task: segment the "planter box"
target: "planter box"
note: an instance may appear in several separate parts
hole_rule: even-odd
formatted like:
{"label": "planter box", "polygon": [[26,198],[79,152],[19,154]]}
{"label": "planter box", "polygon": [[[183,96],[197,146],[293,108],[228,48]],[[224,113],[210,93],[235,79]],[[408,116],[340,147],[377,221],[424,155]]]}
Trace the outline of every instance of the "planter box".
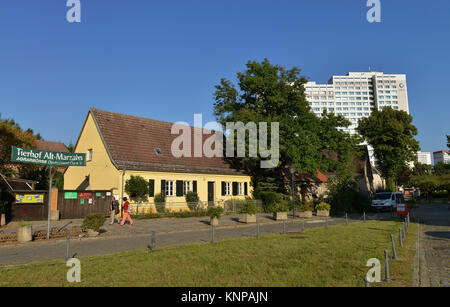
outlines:
{"label": "planter box", "polygon": [[33,237],[32,236],[32,226],[26,226],[22,227],[19,227],[18,231],[18,235],[17,240],[22,243],[32,241]]}
{"label": "planter box", "polygon": [[298,212],[296,215],[301,218],[312,218],[313,214],[312,215],[312,211],[306,211],[302,212]]}
{"label": "planter box", "polygon": [[316,216],[327,217],[330,215],[330,211],[328,210],[318,210],[316,214]]}
{"label": "planter box", "polygon": [[288,218],[287,212],[277,212],[273,213],[273,219],[277,221],[281,221],[289,219]]}
{"label": "planter box", "polygon": [[2,226],[6,225],[6,218],[5,214],[1,214],[0,222],[0,226]]}
{"label": "planter box", "polygon": [[256,223],[256,215],[252,214],[240,214],[239,217],[239,222],[246,223]]}
{"label": "planter box", "polygon": [[213,218],[211,218],[210,221],[210,225],[214,226],[218,226],[219,222],[219,219],[215,217]]}

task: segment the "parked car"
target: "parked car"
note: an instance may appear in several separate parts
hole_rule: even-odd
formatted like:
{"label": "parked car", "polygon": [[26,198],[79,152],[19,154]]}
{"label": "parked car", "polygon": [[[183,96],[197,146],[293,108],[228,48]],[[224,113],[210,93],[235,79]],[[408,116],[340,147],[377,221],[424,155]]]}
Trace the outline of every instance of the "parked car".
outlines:
{"label": "parked car", "polygon": [[385,210],[390,211],[394,211],[396,210],[397,202],[397,198],[398,200],[402,200],[404,201],[403,195],[402,193],[394,192],[381,192],[375,194],[372,200],[371,207],[377,211],[381,211]]}

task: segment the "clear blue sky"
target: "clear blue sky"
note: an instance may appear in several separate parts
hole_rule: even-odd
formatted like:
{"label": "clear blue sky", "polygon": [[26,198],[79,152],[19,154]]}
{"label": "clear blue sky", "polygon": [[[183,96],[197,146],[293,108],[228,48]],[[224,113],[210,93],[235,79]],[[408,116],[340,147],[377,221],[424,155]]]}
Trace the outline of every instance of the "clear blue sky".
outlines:
{"label": "clear blue sky", "polygon": [[406,73],[408,79],[410,111],[419,130],[418,139],[424,151],[435,151],[445,149],[445,133],[450,134],[450,103],[448,94],[450,66],[450,0],[419,1],[403,0],[382,0],[382,21],[379,25],[366,22],[366,0],[204,0],[153,1],[149,0],[82,0],[82,24],[66,22],[66,0],[1,0],[0,5],[0,112],[3,117],[13,118],[24,128],[32,128],[46,139],[68,143],[76,141],[87,112],[91,107],[167,121],[185,121],[193,123],[193,113],[203,113],[205,120],[213,120],[212,111],[214,86],[223,77],[235,80],[235,73],[243,70],[247,60],[261,60],[266,57],[273,63],[300,67],[306,77],[319,82],[327,82],[331,75],[353,71],[382,70],[386,73]]}

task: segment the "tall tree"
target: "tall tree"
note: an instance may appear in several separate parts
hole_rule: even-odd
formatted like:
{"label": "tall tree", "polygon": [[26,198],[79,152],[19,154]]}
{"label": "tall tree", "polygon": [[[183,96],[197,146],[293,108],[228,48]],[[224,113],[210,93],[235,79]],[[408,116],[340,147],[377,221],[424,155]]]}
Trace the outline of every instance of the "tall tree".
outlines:
{"label": "tall tree", "polygon": [[243,160],[243,165],[252,176],[256,190],[259,186],[270,187],[276,183],[278,191],[283,191],[284,184],[280,169],[284,166],[291,163],[295,165],[299,173],[306,172],[314,174],[319,170],[334,167],[323,155],[323,150],[340,150],[345,147],[338,142],[349,137],[336,129],[336,125],[349,126],[343,118],[327,114],[322,121],[313,113],[305,96],[304,84],[308,81],[300,75],[300,69],[296,67],[288,69],[278,65],[273,65],[266,59],[261,62],[251,61],[247,63],[245,71],[237,73],[237,86],[225,79],[221,80],[220,84],[216,86],[214,112],[217,120],[225,127],[227,122],[257,123],[266,122],[269,130],[267,135],[271,135],[270,127],[273,122],[279,122],[279,137],[280,161],[276,168],[268,169],[260,168],[261,157],[252,158],[247,155]]}
{"label": "tall tree", "polygon": [[416,152],[420,150],[419,144],[414,137],[418,133],[416,128],[412,123],[412,116],[403,111],[395,110],[389,107],[385,107],[382,111],[374,110],[370,117],[360,119],[358,125],[357,131],[362,135],[373,148],[378,167],[383,175],[386,179],[387,185],[391,190],[395,189],[395,178],[407,162],[413,161],[417,161]]}

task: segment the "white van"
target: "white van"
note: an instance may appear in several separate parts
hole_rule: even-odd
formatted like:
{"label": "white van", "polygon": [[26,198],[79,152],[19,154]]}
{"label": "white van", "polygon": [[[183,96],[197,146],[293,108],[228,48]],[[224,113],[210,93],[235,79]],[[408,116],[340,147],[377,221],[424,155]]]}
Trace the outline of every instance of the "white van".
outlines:
{"label": "white van", "polygon": [[392,211],[396,210],[397,204],[397,200],[401,200],[404,198],[403,197],[402,193],[392,192],[381,192],[375,194],[372,200],[372,205],[371,203],[372,208],[378,211],[385,210]]}

